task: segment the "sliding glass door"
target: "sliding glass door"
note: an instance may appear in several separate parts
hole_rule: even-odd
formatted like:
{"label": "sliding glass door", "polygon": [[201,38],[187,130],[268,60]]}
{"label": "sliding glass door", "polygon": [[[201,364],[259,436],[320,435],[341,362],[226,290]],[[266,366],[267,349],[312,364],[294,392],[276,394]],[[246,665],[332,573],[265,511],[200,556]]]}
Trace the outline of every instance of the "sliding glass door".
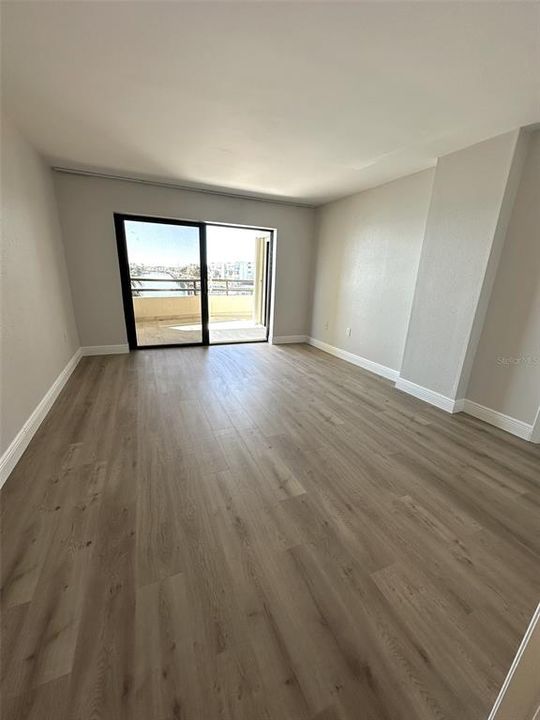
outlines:
{"label": "sliding glass door", "polygon": [[204,227],[198,224],[115,215],[128,335],[131,347],[147,347],[203,344],[208,340],[205,319],[206,289],[202,269],[205,264],[204,253]]}
{"label": "sliding glass door", "polygon": [[209,340],[211,344],[258,341],[267,340],[268,329],[267,325],[269,288],[268,283],[269,275],[268,268],[271,231],[240,227],[217,225],[208,225],[206,229],[209,308]]}
{"label": "sliding glass door", "polygon": [[272,230],[268,230],[128,215],[115,214],[115,222],[127,332],[130,348],[141,348],[267,341],[268,335]]}

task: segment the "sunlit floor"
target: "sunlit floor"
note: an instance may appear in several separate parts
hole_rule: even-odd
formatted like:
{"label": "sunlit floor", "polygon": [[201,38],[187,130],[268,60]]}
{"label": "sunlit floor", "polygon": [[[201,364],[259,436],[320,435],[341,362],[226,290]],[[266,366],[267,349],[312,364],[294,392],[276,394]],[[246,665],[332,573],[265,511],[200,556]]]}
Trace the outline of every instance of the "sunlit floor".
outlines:
{"label": "sunlit floor", "polygon": [[[138,345],[184,344],[201,342],[201,325],[196,323],[184,324],[179,324],[176,319],[152,319],[136,320]],[[266,339],[266,327],[257,324],[248,320],[229,320],[225,321],[210,321],[209,326],[210,342],[218,343],[260,341]]]}

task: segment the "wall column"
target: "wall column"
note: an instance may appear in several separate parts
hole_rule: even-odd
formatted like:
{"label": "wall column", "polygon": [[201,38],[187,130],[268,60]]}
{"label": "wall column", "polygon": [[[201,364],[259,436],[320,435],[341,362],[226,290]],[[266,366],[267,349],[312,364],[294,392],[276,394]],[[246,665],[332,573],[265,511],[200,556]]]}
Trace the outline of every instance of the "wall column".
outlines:
{"label": "wall column", "polygon": [[397,387],[452,412],[462,409],[460,401],[464,396],[478,343],[526,153],[526,140],[518,129],[443,157],[438,161],[401,369]]}

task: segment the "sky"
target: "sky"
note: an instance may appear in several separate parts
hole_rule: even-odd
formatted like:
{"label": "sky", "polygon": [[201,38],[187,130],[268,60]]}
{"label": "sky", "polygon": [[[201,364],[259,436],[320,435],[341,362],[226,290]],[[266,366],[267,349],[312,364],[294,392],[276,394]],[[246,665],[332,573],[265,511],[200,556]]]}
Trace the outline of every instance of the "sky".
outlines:
{"label": "sky", "polygon": [[[199,262],[199,232],[197,227],[125,220],[125,228],[129,262],[137,264],[173,266],[181,266]],[[207,226],[207,263],[243,261],[255,261],[255,239],[264,233],[255,230],[220,226]]]}

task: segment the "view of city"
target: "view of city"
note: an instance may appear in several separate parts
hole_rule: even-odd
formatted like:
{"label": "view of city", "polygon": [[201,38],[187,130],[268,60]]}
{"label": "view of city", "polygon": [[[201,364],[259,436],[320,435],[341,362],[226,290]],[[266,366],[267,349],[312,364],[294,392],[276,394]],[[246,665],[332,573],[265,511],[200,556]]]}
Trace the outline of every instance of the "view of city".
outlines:
{"label": "view of city", "polygon": [[[130,267],[132,290],[134,296],[165,296],[169,294],[174,294],[180,296],[198,294],[200,290],[200,267],[197,263],[183,266],[174,266],[152,265],[132,263]],[[208,272],[209,288],[210,294],[225,295],[231,294],[238,295],[249,295],[253,293],[253,282],[255,271],[255,263],[250,261],[238,261],[232,262],[208,263]]]}
{"label": "view of city", "polygon": [[[127,222],[126,226],[132,290],[134,297],[183,296],[200,294],[200,275],[198,229],[188,226],[179,226],[138,222]],[[208,234],[208,269],[209,291],[210,295],[251,295],[256,271],[255,252],[256,231],[235,229],[233,234],[230,228],[212,227]]]}

